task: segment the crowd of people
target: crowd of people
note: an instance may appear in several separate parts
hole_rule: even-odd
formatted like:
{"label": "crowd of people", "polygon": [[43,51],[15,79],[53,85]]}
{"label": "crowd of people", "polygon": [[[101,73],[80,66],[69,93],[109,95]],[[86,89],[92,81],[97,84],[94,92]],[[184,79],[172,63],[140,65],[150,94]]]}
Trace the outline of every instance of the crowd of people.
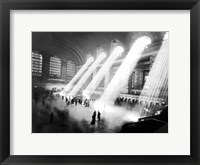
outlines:
{"label": "crowd of people", "polygon": [[76,107],[77,105],[78,104],[86,106],[84,107],[89,107],[90,105],[90,100],[86,98],[84,99],[78,96],[76,97],[70,97],[72,98],[62,96],[62,100],[66,100],[64,101],[68,104],[66,105],[71,105],[69,104],[73,105],[73,103]]}
{"label": "crowd of people", "polygon": [[[95,101],[95,99],[89,99],[82,96],[68,96],[60,95],[59,92],[55,91],[45,92],[45,90],[39,93],[35,93],[37,92],[37,88],[34,88],[34,92],[35,91],[33,95],[33,100],[35,104],[41,103],[43,107],[47,108],[49,104],[47,104],[47,100],[57,101],[57,99],[61,98],[64,103],[65,101],[67,106],[71,105],[76,106],[79,104],[79,105],[83,105],[85,107],[90,107],[91,101]],[[92,116],[91,115],[91,120],[90,125],[94,126],[96,123],[96,121],[98,125],[100,124],[101,114],[98,110],[97,113],[94,109]],[[54,123],[55,113],[54,111],[50,110],[49,115],[49,120],[50,124],[52,124]]]}
{"label": "crowd of people", "polygon": [[[64,101],[68,104],[66,105],[71,105],[69,104],[77,106],[77,104],[84,105],[86,107],[90,107],[90,102],[91,100],[86,98],[80,97],[82,96],[68,97],[62,96],[62,100],[66,100]],[[96,121],[100,122],[101,116],[101,114],[98,110],[97,114],[96,111],[94,111],[92,116],[92,120],[90,124],[93,125],[95,125]]]}

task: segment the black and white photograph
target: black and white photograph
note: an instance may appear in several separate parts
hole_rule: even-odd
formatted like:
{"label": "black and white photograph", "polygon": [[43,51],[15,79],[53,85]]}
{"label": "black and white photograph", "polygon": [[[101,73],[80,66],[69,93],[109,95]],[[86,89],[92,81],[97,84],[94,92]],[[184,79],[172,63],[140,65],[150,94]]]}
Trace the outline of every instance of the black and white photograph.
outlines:
{"label": "black and white photograph", "polygon": [[165,31],[137,31],[123,32],[119,31],[93,32],[71,32],[67,31],[59,32],[54,31],[50,32],[42,31],[40,32],[32,31],[32,52],[31,52],[32,68],[32,133],[168,133],[168,87],[169,53],[169,32]]}

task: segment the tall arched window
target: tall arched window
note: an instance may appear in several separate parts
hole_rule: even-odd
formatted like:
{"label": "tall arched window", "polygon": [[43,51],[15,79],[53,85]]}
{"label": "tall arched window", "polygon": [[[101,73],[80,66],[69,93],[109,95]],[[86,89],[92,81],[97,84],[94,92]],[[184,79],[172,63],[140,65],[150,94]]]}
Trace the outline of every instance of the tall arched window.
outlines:
{"label": "tall arched window", "polygon": [[135,72],[132,72],[131,79],[131,88],[134,88],[135,84]]}
{"label": "tall arched window", "polygon": [[35,76],[41,76],[42,74],[42,64],[43,60],[42,55],[37,52],[32,52],[32,75]]}
{"label": "tall arched window", "polygon": [[60,58],[56,57],[51,57],[50,59],[50,63],[49,72],[50,76],[59,77],[61,76],[61,62]]}
{"label": "tall arched window", "polygon": [[149,72],[149,70],[144,70],[143,73],[143,85],[144,85],[148,78]]}
{"label": "tall arched window", "polygon": [[68,60],[67,63],[67,77],[74,77],[76,73],[76,65],[74,61],[70,60]]}

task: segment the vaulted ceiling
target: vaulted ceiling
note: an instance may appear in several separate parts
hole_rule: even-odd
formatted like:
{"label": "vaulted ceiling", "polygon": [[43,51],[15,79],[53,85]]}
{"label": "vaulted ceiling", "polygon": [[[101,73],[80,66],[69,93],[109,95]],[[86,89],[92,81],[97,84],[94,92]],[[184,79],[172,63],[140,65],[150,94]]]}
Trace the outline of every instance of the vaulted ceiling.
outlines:
{"label": "vaulted ceiling", "polygon": [[[32,35],[32,50],[41,52],[47,56],[56,56],[68,59],[70,59],[74,60],[77,64],[81,64],[85,62],[86,58],[86,57],[89,53],[94,56],[96,56],[96,52],[97,48],[101,47],[108,53],[109,53],[111,44],[111,41],[115,39],[119,40],[124,46],[124,47],[128,49],[131,42],[133,38],[138,36],[145,32],[33,32]],[[150,35],[154,42],[159,41],[157,40],[162,40],[164,33],[162,32],[146,32],[144,33]]]}

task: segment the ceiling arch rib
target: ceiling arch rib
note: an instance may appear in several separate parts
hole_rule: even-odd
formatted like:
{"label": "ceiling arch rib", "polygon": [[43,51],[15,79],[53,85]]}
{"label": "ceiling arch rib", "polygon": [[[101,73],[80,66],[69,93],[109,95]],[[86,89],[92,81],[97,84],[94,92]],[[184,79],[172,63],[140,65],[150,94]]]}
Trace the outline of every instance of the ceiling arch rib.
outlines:
{"label": "ceiling arch rib", "polygon": [[53,42],[59,45],[63,48],[65,48],[65,50],[70,50],[75,53],[76,56],[79,61],[79,63],[83,63],[85,61],[83,57],[82,58],[82,54],[78,47],[71,43],[70,41],[61,39],[56,37],[56,39],[54,36]]}
{"label": "ceiling arch rib", "polygon": [[77,51],[76,53],[73,49],[70,48],[72,47],[67,47],[58,43],[54,42],[54,46],[55,46],[59,48],[59,52],[60,56],[64,57],[65,59],[67,56],[67,59],[71,58],[70,59],[75,61],[77,65],[78,64],[82,64],[82,59],[77,55]]}

